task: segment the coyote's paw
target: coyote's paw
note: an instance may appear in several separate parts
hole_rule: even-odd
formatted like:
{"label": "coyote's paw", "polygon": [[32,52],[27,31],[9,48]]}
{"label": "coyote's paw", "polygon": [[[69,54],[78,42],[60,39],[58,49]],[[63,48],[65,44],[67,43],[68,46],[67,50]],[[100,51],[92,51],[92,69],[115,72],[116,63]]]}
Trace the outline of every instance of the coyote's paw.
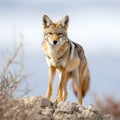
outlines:
{"label": "coyote's paw", "polygon": [[62,98],[58,97],[55,99],[59,102],[60,101],[64,101]]}
{"label": "coyote's paw", "polygon": [[45,94],[47,95],[44,97],[49,99],[50,97],[50,95],[49,94]]}

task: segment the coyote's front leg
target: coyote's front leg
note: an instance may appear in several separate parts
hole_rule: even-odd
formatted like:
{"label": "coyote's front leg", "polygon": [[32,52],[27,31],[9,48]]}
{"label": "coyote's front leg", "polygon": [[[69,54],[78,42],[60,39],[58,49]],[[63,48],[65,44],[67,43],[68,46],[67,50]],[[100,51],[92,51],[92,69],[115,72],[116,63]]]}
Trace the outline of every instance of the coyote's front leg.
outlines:
{"label": "coyote's front leg", "polygon": [[48,86],[46,94],[46,98],[50,98],[52,94],[52,86],[55,74],[56,69],[54,68],[56,67],[50,66],[49,65],[49,69],[48,82]]}
{"label": "coyote's front leg", "polygon": [[62,101],[63,99],[63,102],[66,98],[66,96],[64,96],[64,92],[66,92],[67,95],[67,92],[65,88],[66,88],[67,74],[67,72],[63,70],[62,70],[60,71],[59,72],[60,80],[58,88],[58,94],[57,99],[58,101]]}

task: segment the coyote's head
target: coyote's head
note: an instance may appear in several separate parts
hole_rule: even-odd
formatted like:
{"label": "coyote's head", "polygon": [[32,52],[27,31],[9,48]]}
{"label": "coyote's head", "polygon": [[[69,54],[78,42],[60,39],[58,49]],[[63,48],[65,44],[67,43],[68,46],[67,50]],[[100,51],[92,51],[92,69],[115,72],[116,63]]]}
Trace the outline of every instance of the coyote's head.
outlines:
{"label": "coyote's head", "polygon": [[66,16],[62,19],[60,20],[56,23],[52,22],[52,20],[46,15],[44,15],[43,18],[43,22],[44,36],[44,40],[48,41],[50,44],[55,45],[65,42],[67,39],[67,30],[69,21],[69,17],[67,16]]}

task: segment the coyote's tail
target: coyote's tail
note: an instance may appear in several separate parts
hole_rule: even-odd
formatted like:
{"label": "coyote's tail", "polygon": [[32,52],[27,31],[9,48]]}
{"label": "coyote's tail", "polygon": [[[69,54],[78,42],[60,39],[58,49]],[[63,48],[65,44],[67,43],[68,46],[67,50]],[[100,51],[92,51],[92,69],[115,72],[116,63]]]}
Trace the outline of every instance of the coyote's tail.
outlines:
{"label": "coyote's tail", "polygon": [[[84,55],[85,54],[81,54],[80,57],[81,61],[80,66],[80,74],[79,72],[80,76],[80,82],[82,85],[81,84],[82,88],[82,97],[84,97],[86,93],[89,88],[90,81],[90,77],[87,63],[86,59]],[[77,96],[78,92],[78,90],[76,85],[73,81],[72,84],[73,90],[76,96]]]}

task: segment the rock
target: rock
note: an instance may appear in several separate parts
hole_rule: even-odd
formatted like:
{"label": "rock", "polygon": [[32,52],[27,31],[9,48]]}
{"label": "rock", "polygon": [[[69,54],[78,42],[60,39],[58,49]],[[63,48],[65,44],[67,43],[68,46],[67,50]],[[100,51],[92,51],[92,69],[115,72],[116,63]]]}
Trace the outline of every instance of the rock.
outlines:
{"label": "rock", "polygon": [[89,109],[87,110],[91,111],[95,112],[96,111],[96,107],[93,105],[91,104],[87,106],[86,109]]}
{"label": "rock", "polygon": [[47,109],[43,109],[41,113],[42,114],[46,116],[48,116],[52,118],[53,113],[53,109],[51,108],[45,108]]}
{"label": "rock", "polygon": [[[51,118],[47,116],[39,115],[37,114],[35,115],[33,120],[51,120]],[[31,120],[30,118],[29,120]]]}
{"label": "rock", "polygon": [[77,119],[80,120],[84,120],[84,117],[81,113],[77,112],[76,113]]}
{"label": "rock", "polygon": [[54,113],[53,116],[54,120],[77,120],[77,116],[74,114],[62,113]]}
{"label": "rock", "polygon": [[40,107],[44,107],[51,106],[51,101],[49,99],[45,98],[41,98],[40,103]]}
{"label": "rock", "polygon": [[86,108],[82,106],[75,103],[70,102],[66,102],[62,101],[58,102],[54,100],[55,101],[52,101],[48,99],[35,96],[33,97],[26,97],[15,100],[14,99],[9,101],[7,101],[9,102],[5,105],[0,106],[0,120],[119,120],[114,117],[114,116],[107,114],[102,113],[102,112],[97,110],[94,105],[88,105]]}
{"label": "rock", "polygon": [[42,107],[39,107],[38,111],[36,112],[39,114],[43,113],[42,112]]}
{"label": "rock", "polygon": [[53,104],[52,102],[52,107],[54,108],[58,108],[57,107],[58,102],[54,102]]}
{"label": "rock", "polygon": [[84,112],[82,111],[86,109],[82,106],[79,106],[78,104],[78,112],[80,113]]}
{"label": "rock", "polygon": [[64,112],[69,114],[73,113],[74,109],[75,111],[75,105],[74,107],[73,103],[69,103],[62,101],[58,103],[57,108],[55,111],[56,112]]}

